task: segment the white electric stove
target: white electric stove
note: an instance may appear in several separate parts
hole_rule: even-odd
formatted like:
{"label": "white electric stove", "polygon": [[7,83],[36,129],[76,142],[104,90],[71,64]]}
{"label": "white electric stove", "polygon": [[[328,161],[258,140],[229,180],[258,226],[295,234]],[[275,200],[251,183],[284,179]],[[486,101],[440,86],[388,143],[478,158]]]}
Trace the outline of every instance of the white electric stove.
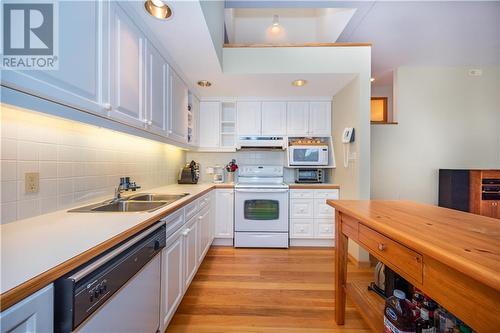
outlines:
{"label": "white electric stove", "polygon": [[283,182],[283,166],[242,166],[239,170],[238,182],[235,186],[235,224],[234,247],[258,247],[287,248],[289,245],[289,227],[288,214],[289,192],[288,185]]}

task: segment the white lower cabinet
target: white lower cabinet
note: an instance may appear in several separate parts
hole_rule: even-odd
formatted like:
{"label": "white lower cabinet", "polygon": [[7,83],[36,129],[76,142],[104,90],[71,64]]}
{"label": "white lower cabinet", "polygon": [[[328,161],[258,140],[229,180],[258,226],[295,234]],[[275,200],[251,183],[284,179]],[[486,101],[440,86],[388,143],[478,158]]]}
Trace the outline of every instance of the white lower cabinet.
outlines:
{"label": "white lower cabinet", "polygon": [[[326,204],[326,200],[330,199],[335,200],[339,199],[339,189],[309,189],[305,190],[297,189],[292,189],[290,193],[290,238],[293,240],[333,240],[335,227],[335,210],[330,206]],[[318,245],[326,245],[323,243],[318,243]],[[314,245],[314,242],[307,244]]]}
{"label": "white lower cabinet", "polygon": [[0,333],[40,333],[53,332],[54,308],[53,285],[51,284],[4,311],[0,313]]}
{"label": "white lower cabinet", "polygon": [[199,244],[198,235],[198,216],[195,216],[188,221],[182,233],[185,238],[184,241],[185,265],[185,277],[184,282],[186,290],[195,276],[198,265],[198,248]]}
{"label": "white lower cabinet", "polygon": [[197,250],[198,250],[198,264],[201,264],[207,252],[210,245],[210,217],[211,209],[207,208],[201,211],[198,216],[198,238],[200,245]]}
{"label": "white lower cabinet", "polygon": [[[215,203],[215,233],[214,237],[217,239],[228,239],[231,243],[233,238],[234,214],[234,189],[217,189],[215,196],[216,196]],[[232,245],[230,244],[224,244],[227,245]]]}

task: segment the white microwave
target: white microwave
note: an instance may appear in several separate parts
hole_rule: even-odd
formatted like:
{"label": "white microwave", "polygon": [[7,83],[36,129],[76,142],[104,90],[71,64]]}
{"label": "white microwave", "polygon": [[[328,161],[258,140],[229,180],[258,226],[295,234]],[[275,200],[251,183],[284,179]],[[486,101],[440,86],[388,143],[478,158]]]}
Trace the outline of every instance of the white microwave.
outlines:
{"label": "white microwave", "polygon": [[328,165],[329,161],[329,150],[328,145],[294,145],[288,147],[289,161],[290,166],[324,166]]}

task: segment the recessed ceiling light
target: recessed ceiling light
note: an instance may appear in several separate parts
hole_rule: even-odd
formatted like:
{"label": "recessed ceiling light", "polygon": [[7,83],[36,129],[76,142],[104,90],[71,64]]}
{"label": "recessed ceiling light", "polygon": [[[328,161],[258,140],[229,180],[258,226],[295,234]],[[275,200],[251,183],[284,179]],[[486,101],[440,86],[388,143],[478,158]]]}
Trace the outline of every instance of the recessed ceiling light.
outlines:
{"label": "recessed ceiling light", "polygon": [[298,87],[304,86],[307,82],[307,80],[299,79],[298,80],[292,81],[292,85]]}
{"label": "recessed ceiling light", "polygon": [[374,82],[375,80],[376,79],[372,77],[370,80],[370,82]]}
{"label": "recessed ceiling light", "polygon": [[281,27],[279,23],[279,16],[277,15],[273,15],[273,19],[272,23],[271,32],[276,34],[280,32],[281,31]]}
{"label": "recessed ceiling light", "polygon": [[197,82],[198,85],[202,87],[210,87],[212,85],[211,82],[210,82],[207,80],[201,80]]}
{"label": "recessed ceiling light", "polygon": [[159,0],[147,0],[144,4],[146,11],[151,15],[157,18],[162,19],[167,19],[171,17],[172,15],[172,11],[170,7],[166,5],[163,1]]}

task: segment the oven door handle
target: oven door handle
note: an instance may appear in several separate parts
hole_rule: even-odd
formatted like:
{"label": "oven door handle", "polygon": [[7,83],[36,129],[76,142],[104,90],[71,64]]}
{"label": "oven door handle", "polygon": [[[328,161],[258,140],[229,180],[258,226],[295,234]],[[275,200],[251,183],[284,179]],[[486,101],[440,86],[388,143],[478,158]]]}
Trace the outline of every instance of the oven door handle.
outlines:
{"label": "oven door handle", "polygon": [[276,189],[235,189],[235,192],[250,193],[284,193],[290,191],[287,189],[280,189],[274,188]]}

